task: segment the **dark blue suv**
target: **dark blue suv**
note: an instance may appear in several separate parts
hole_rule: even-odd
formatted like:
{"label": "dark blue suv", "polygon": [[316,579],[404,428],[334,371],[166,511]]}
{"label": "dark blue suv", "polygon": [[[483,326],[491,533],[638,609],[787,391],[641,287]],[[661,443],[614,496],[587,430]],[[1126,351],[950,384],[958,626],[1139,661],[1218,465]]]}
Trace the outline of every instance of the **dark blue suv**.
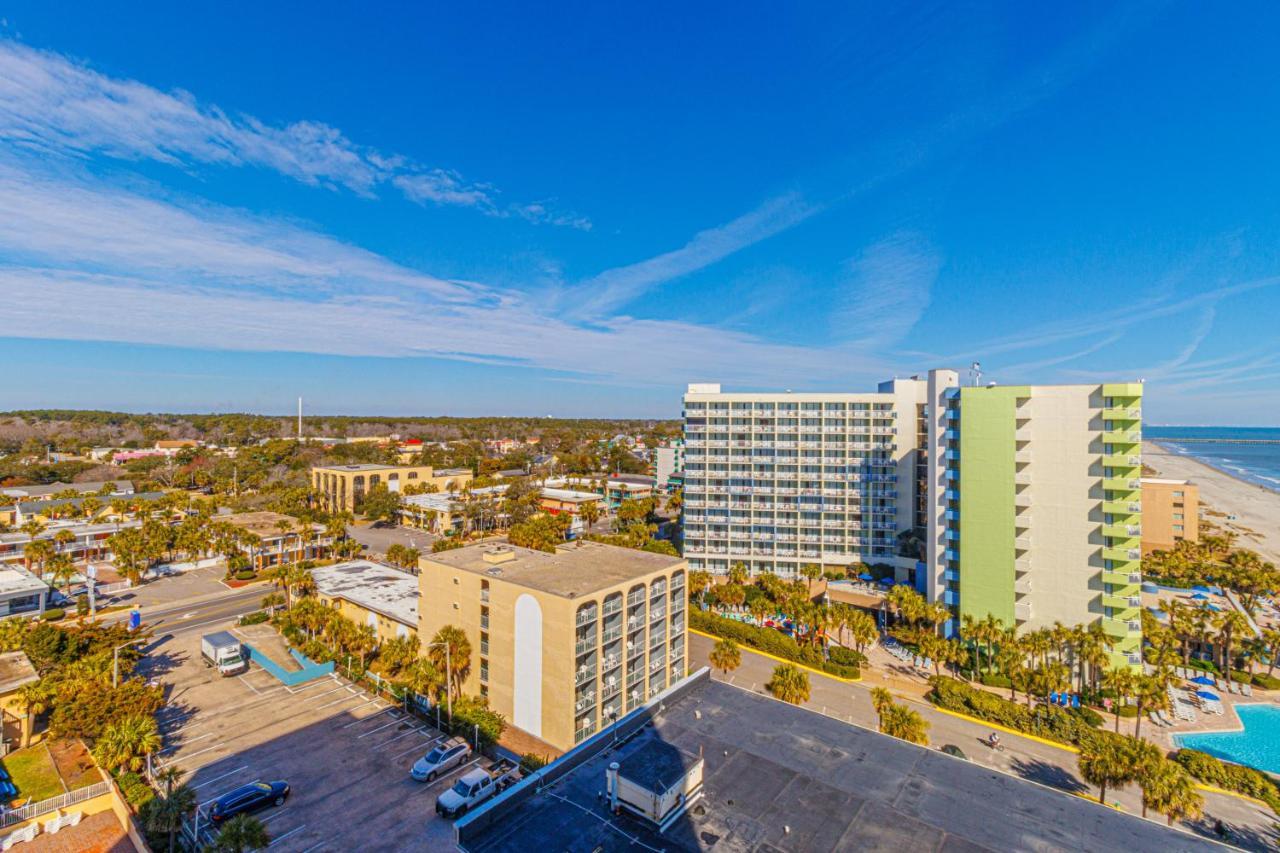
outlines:
{"label": "dark blue suv", "polygon": [[289,785],[283,781],[269,782],[258,781],[235,789],[217,799],[210,808],[209,817],[216,824],[242,813],[252,812],[270,805],[283,805],[290,791]]}

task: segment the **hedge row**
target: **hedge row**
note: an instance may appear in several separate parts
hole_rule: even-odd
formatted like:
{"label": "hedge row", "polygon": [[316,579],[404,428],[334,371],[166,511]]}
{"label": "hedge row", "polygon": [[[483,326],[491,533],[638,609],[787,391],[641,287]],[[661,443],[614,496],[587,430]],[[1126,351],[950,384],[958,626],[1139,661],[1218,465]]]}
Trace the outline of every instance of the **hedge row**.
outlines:
{"label": "hedge row", "polygon": [[247,626],[259,624],[267,622],[271,616],[267,612],[260,610],[243,615],[238,622],[242,626]]}
{"label": "hedge row", "polygon": [[1181,749],[1173,758],[1193,776],[1205,783],[1259,799],[1268,804],[1276,813],[1280,814],[1280,787],[1267,775],[1255,769],[1224,762],[1209,754],[1191,749]]}
{"label": "hedge row", "polygon": [[1102,722],[1101,716],[1086,709],[1067,709],[1047,705],[1031,708],[966,684],[952,677],[931,677],[932,690],[928,696],[931,702],[940,708],[972,716],[1016,730],[1063,743],[1075,745],[1094,731],[1094,727]]}
{"label": "hedge row", "polygon": [[865,661],[865,657],[852,650],[841,650],[849,655],[833,655],[833,660],[827,661],[821,652],[811,647],[802,647],[793,639],[774,629],[751,625],[692,608],[689,615],[689,627],[723,638],[731,639],[742,645],[843,678],[854,679],[861,676],[861,663]]}
{"label": "hedge row", "polygon": [[1274,676],[1269,676],[1264,672],[1251,674],[1245,671],[1239,670],[1232,670],[1232,680],[1238,683],[1247,683],[1264,689],[1273,690],[1280,689],[1280,679]]}

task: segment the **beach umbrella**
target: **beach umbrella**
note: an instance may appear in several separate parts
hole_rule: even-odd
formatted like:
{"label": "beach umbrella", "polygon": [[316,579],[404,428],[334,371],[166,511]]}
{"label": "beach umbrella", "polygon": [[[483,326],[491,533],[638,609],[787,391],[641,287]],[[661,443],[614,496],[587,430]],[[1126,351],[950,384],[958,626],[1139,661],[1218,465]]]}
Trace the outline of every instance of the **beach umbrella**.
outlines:
{"label": "beach umbrella", "polygon": [[1213,686],[1215,683],[1213,679],[1205,675],[1201,675],[1191,679],[1191,682],[1197,684],[1202,685]]}
{"label": "beach umbrella", "polygon": [[894,581],[890,578],[882,578],[877,582],[881,585],[886,586],[894,586]]}
{"label": "beach umbrella", "polygon": [[912,585],[912,581],[903,579],[905,580],[901,580],[897,581],[897,585]]}
{"label": "beach umbrella", "polygon": [[1201,585],[1196,585],[1191,588],[1193,593],[1204,593],[1206,594],[1212,591],[1207,586]]}
{"label": "beach umbrella", "polygon": [[1209,603],[1207,606],[1208,609],[1215,612],[1220,612],[1221,608],[1215,604]]}
{"label": "beach umbrella", "polygon": [[1192,600],[1201,601],[1208,601],[1208,596],[1202,593],[1198,592],[1191,596]]}
{"label": "beach umbrella", "polygon": [[874,579],[872,575],[866,572],[858,574],[858,579],[865,581],[870,581]]}
{"label": "beach umbrella", "polygon": [[1200,690],[1195,693],[1200,698],[1208,700],[1219,700],[1219,696],[1211,691],[1205,690]]}

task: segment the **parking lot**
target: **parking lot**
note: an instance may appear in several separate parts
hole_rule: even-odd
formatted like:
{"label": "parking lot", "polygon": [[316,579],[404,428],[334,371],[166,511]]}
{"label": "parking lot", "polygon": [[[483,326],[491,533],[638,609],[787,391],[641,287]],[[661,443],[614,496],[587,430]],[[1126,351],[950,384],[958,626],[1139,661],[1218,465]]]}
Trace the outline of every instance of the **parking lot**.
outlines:
{"label": "parking lot", "polygon": [[452,824],[434,815],[434,799],[475,763],[474,759],[430,784],[414,782],[408,775],[411,765],[443,737],[433,727],[340,678],[331,676],[288,688],[257,666],[241,676],[222,678],[201,662],[198,631],[168,639],[147,658],[154,674],[170,687],[169,702],[160,714],[165,741],[159,763],[188,771],[184,780],[196,790],[203,815],[212,802],[238,786],[259,780],[288,782],[292,791],[284,807],[269,807],[257,813],[272,837],[272,851],[422,850],[452,848]]}

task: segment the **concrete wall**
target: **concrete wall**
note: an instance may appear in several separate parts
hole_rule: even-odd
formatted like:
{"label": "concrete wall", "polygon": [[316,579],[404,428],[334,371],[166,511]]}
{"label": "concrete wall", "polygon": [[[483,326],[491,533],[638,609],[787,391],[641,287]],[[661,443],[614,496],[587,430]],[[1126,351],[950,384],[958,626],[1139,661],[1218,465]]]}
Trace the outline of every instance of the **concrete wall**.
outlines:
{"label": "concrete wall", "polygon": [[1193,483],[1144,478],[1141,487],[1142,519],[1142,549],[1145,554],[1155,550],[1171,550],[1180,539],[1192,542],[1199,542],[1199,487]]}

